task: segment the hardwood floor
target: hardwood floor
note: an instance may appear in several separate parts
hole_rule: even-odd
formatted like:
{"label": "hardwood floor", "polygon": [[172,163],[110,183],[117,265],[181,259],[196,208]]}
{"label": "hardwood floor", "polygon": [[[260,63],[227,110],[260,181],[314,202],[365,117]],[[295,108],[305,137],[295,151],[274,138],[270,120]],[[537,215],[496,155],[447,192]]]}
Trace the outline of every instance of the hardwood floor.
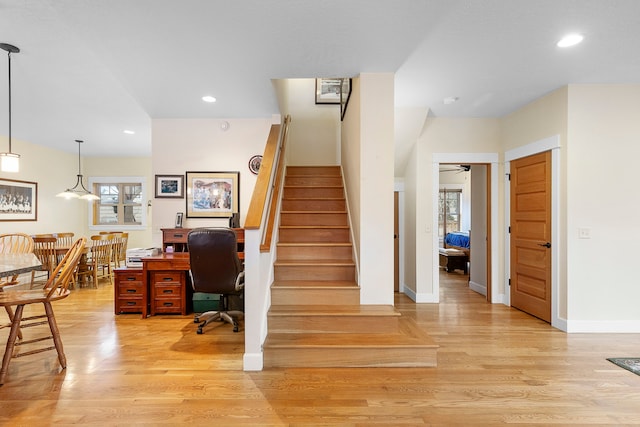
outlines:
{"label": "hardwood floor", "polygon": [[[565,334],[536,319],[506,306],[486,304],[483,297],[469,290],[462,273],[441,273],[441,304],[415,304],[403,295],[396,296],[396,305],[403,315],[412,317],[440,345],[437,368],[374,368],[334,369],[279,368],[256,372],[242,372],[243,333],[234,334],[230,325],[215,323],[198,336],[191,316],[165,315],[142,320],[138,314],[113,316],[112,285],[104,284],[97,289],[77,289],[66,299],[54,305],[68,361],[67,370],[60,370],[54,351],[12,360],[5,385],[0,388],[0,425],[180,425],[185,424],[282,426],[287,425],[479,425],[517,424],[570,425],[640,425],[640,377],[608,362],[605,357],[640,356],[640,334]],[[4,345],[7,329],[0,331]]]}

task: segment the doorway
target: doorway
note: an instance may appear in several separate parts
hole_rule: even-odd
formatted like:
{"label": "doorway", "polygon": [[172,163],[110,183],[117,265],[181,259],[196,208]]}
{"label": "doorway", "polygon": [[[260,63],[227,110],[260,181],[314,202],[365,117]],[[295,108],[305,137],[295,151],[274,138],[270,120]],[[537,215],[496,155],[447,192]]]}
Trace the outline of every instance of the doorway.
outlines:
{"label": "doorway", "polygon": [[[439,302],[440,280],[439,251],[440,243],[437,230],[439,226],[438,216],[439,212],[438,205],[438,200],[440,192],[440,166],[445,164],[454,165],[481,165],[485,167],[485,178],[481,178],[486,189],[484,197],[484,220],[485,228],[482,232],[481,237],[475,239],[483,242],[486,248],[481,254],[487,257],[483,261],[482,273],[476,272],[484,275],[483,279],[485,291],[487,300],[493,303],[504,301],[503,294],[497,290],[498,283],[495,279],[496,275],[498,258],[494,248],[498,245],[492,244],[496,240],[498,209],[497,191],[498,173],[498,153],[433,153],[434,164],[433,173],[433,234],[433,274],[432,278],[433,288],[432,302]],[[473,266],[470,271],[473,275]],[[473,253],[472,247],[469,252]],[[473,226],[470,232],[473,233]]]}

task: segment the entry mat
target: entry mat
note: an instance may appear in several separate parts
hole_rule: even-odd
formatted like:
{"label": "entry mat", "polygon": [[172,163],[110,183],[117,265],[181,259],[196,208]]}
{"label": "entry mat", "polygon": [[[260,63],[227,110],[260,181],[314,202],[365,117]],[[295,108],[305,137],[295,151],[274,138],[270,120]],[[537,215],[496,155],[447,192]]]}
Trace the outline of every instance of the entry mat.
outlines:
{"label": "entry mat", "polygon": [[619,366],[636,374],[636,375],[640,375],[640,358],[607,358],[607,360]]}

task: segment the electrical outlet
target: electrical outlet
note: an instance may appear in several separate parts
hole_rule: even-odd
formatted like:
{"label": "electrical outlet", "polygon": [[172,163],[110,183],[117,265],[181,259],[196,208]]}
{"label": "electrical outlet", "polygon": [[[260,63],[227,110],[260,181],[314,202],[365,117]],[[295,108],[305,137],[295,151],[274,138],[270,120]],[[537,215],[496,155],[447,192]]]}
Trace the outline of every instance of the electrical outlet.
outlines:
{"label": "electrical outlet", "polygon": [[582,227],[578,228],[578,238],[581,239],[590,239],[591,237],[591,229],[587,227]]}

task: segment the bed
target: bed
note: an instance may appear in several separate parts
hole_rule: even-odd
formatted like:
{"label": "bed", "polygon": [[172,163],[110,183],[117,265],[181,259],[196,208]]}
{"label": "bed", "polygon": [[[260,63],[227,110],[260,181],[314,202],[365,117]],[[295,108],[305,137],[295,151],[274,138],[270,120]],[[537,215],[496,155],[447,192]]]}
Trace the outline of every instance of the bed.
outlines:
{"label": "bed", "polygon": [[444,240],[444,248],[439,249],[440,266],[445,268],[446,272],[451,272],[456,269],[461,269],[466,275],[468,272],[468,263],[470,256],[470,240],[468,232],[452,232],[446,234]]}
{"label": "bed", "polygon": [[452,247],[458,249],[463,250],[468,253],[470,249],[470,240],[468,232],[463,232],[460,231],[456,232],[447,233],[444,239],[445,247]]}

